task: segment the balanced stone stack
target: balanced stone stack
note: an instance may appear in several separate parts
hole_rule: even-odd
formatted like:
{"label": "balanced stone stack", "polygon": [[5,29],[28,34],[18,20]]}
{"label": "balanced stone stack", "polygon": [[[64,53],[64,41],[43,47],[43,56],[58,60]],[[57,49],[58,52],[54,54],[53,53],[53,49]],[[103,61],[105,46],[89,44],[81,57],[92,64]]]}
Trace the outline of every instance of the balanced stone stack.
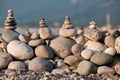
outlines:
{"label": "balanced stone stack", "polygon": [[66,16],[64,23],[62,26],[62,28],[60,28],[59,35],[62,37],[72,37],[76,36],[77,32],[76,27],[75,29],[73,24],[71,24],[70,19],[70,17],[68,16]]}
{"label": "balanced stone stack", "polygon": [[18,37],[19,33],[15,31],[16,27],[15,25],[17,24],[15,21],[14,17],[13,12],[12,10],[8,10],[8,15],[6,19],[4,24],[5,26],[5,30],[2,35],[3,40],[7,42],[7,43],[13,40],[18,39]]}
{"label": "balanced stone stack", "polygon": [[14,15],[12,10],[8,10],[8,15],[5,21],[4,26],[5,24],[5,29],[11,30],[15,30],[16,29],[15,25],[17,24],[14,18]]}
{"label": "balanced stone stack", "polygon": [[40,33],[40,38],[43,39],[47,40],[53,38],[53,34],[51,30],[50,31],[50,27],[49,29],[45,22],[45,20],[46,19],[42,18],[39,23],[40,24],[39,35]]}

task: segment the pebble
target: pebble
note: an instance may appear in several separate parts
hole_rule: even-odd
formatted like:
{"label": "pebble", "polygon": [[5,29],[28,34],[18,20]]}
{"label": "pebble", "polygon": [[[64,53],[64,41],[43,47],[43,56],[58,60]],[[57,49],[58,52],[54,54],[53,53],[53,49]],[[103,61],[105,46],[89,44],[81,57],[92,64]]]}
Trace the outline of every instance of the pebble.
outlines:
{"label": "pebble", "polygon": [[13,61],[9,63],[8,68],[9,69],[14,69],[18,70],[22,69],[26,69],[26,67],[24,63],[20,61]]}
{"label": "pebble", "polygon": [[109,47],[113,47],[114,49],[115,45],[115,37],[111,36],[106,36],[104,41],[105,45]]}
{"label": "pebble", "polygon": [[18,37],[18,38],[21,42],[28,43],[30,39],[28,39],[30,38],[23,35],[21,33]]}
{"label": "pebble", "polygon": [[96,53],[91,57],[90,61],[96,64],[97,65],[107,65],[112,63],[113,59],[113,57],[112,56],[108,54],[102,53],[96,52],[98,53]]}
{"label": "pebble", "polygon": [[28,43],[29,45],[33,47],[37,47],[37,46],[45,44],[45,41],[41,39],[36,39],[34,40],[30,40]]}
{"label": "pebble", "polygon": [[120,54],[120,37],[117,37],[115,41],[115,48],[118,54]]}
{"label": "pebble", "polygon": [[84,75],[88,75],[92,73],[96,73],[97,69],[97,66],[93,63],[92,62],[83,60],[84,61],[81,61],[78,65],[78,66],[77,70],[79,74]]}
{"label": "pebble", "polygon": [[94,52],[93,51],[89,49],[86,49],[82,51],[81,54],[81,55],[84,59],[89,60],[94,54]]}
{"label": "pebble", "polygon": [[39,45],[41,46],[38,46],[35,48],[35,52],[36,56],[50,59],[53,59],[54,55],[54,54],[51,49],[50,47],[43,45]]}
{"label": "pebble", "polygon": [[97,73],[100,74],[113,75],[115,74],[115,70],[113,68],[106,66],[100,66],[99,68],[98,66]]}
{"label": "pebble", "polygon": [[81,55],[81,51],[83,50],[83,46],[79,44],[74,44],[76,45],[73,45],[71,50],[74,56],[78,56],[77,57]]}
{"label": "pebble", "polygon": [[69,38],[57,37],[53,39],[52,39],[50,43],[50,46],[54,52],[58,57],[64,58],[72,54],[71,49],[72,47],[75,43],[75,41]]}
{"label": "pebble", "polygon": [[29,45],[24,43],[17,40],[15,40],[11,41],[7,46],[7,49],[8,53],[14,57],[15,59],[22,60],[27,60],[32,58],[34,54],[33,50]]}
{"label": "pebble", "polygon": [[30,39],[35,40],[35,39],[39,39],[39,34],[35,32],[31,35]]}
{"label": "pebble", "polygon": [[117,53],[116,52],[115,48],[111,47],[110,47],[106,49],[105,48],[104,53],[105,53],[109,54],[113,56]]}

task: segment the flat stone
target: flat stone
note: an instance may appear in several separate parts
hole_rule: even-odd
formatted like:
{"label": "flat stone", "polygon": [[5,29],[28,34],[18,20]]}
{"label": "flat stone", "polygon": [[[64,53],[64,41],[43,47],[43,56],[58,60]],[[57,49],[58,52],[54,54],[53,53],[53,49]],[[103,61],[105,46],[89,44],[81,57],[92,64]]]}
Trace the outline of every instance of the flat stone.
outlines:
{"label": "flat stone", "polygon": [[37,47],[37,46],[45,44],[45,41],[41,39],[36,39],[34,40],[30,40],[28,44],[33,47]]}
{"label": "flat stone", "polygon": [[15,31],[11,30],[5,30],[2,34],[3,41],[4,40],[7,42],[9,42],[13,40],[17,40],[19,35],[19,33]]}
{"label": "flat stone", "polygon": [[111,36],[106,36],[104,41],[105,45],[109,47],[113,47],[114,49],[115,45],[115,37]]}
{"label": "flat stone", "polygon": [[70,29],[60,28],[59,35],[62,37],[71,37],[76,36],[77,32],[78,31],[74,28]]}

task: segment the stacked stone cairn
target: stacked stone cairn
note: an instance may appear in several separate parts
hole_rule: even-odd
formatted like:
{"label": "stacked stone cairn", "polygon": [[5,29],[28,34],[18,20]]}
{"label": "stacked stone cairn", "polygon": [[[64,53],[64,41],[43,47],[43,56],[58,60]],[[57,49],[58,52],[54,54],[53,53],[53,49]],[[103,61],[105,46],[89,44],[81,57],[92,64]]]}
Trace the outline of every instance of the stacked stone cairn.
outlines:
{"label": "stacked stone cairn", "polygon": [[[8,28],[8,26],[6,23],[5,31],[2,35],[0,41],[1,42],[0,47],[0,55],[1,53],[0,60],[0,70],[5,69],[5,68],[19,70],[24,69],[31,70],[37,72],[42,72],[44,71],[51,72],[51,74],[69,74],[73,72],[79,73],[81,75],[99,74],[103,74],[112,75],[116,74],[120,75],[120,38],[118,35],[117,37],[113,36],[117,33],[114,33],[108,36],[102,37],[103,35],[103,31],[99,29],[94,21],[90,22],[90,24],[87,28],[83,29],[80,30],[82,31],[77,30],[70,21],[70,17],[66,16],[64,23],[60,29],[59,35],[53,37],[52,31],[48,27],[45,22],[45,19],[42,18],[40,21],[40,26],[39,33],[30,33],[29,29],[25,34],[18,34],[15,30],[15,23],[12,26],[12,21],[13,22],[16,22],[14,20],[9,22],[9,26],[13,27]],[[9,20],[14,19],[13,16],[12,11],[8,10],[9,17],[12,15],[12,18],[7,18]],[[49,45],[47,44],[47,40],[51,40],[50,41]],[[108,44],[108,43],[112,43],[113,44]]]}

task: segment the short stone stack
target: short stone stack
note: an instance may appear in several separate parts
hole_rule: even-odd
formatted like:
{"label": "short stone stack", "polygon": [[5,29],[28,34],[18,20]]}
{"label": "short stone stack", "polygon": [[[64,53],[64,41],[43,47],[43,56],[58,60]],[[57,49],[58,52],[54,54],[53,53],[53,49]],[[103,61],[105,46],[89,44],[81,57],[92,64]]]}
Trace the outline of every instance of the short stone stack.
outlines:
{"label": "short stone stack", "polygon": [[16,28],[17,23],[16,22],[14,18],[14,15],[12,10],[8,10],[8,15],[5,21],[4,26],[5,24],[5,29],[11,30],[15,30]]}
{"label": "short stone stack", "polygon": [[74,26],[70,21],[70,17],[68,16],[66,16],[64,23],[60,29],[59,34],[61,37],[72,37],[76,36],[77,32],[76,28],[74,28]]}
{"label": "short stone stack", "polygon": [[45,20],[46,19],[42,18],[39,23],[40,24],[39,35],[40,33],[40,38],[46,40],[52,39],[53,38],[53,34],[49,27],[46,25]]}
{"label": "short stone stack", "polygon": [[2,34],[2,36],[3,40],[7,42],[7,43],[13,40],[19,39],[18,38],[19,33],[15,31],[16,27],[15,25],[17,24],[14,18],[13,11],[12,10],[8,10],[8,15],[6,19],[4,24],[5,26],[5,30]]}

